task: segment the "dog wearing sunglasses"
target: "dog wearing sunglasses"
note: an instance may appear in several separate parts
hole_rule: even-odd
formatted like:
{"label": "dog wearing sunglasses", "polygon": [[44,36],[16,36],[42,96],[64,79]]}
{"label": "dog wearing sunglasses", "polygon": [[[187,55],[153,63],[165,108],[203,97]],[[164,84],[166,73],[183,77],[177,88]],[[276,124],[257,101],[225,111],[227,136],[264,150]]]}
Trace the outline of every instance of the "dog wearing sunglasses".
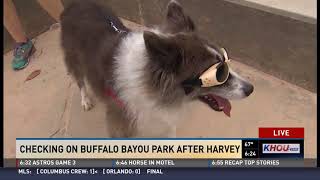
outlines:
{"label": "dog wearing sunglasses", "polygon": [[90,87],[98,98],[106,104],[106,121],[111,137],[175,137],[177,124],[190,102],[199,100],[209,105],[208,108],[218,111],[224,111],[227,115],[230,110],[230,100],[248,97],[253,91],[253,86],[230,69],[227,55],[225,50],[216,46],[199,34],[193,21],[184,11],[181,5],[176,1],[169,2],[164,20],[159,26],[142,31],[132,31],[123,25],[120,20],[111,10],[94,3],[86,1],[74,3],[65,9],[61,16],[62,22],[62,45],[65,55],[65,62],[68,72],[74,77],[81,91],[81,104],[86,111],[94,107],[86,90]]}

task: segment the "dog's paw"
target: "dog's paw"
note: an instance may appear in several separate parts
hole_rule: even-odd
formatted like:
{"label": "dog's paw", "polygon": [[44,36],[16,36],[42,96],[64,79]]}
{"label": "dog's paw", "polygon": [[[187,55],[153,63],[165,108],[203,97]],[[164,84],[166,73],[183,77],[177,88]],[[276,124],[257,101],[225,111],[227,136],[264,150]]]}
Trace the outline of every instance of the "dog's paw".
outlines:
{"label": "dog's paw", "polygon": [[86,96],[82,98],[81,102],[82,108],[83,106],[84,111],[88,111],[93,108],[94,105],[91,100],[88,96]]}

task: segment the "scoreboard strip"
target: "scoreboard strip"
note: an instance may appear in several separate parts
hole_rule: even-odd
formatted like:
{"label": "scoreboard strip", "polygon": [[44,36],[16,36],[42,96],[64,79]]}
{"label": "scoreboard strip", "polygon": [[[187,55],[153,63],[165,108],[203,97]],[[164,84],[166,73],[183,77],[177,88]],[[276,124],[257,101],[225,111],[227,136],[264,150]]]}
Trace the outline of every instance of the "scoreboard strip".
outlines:
{"label": "scoreboard strip", "polygon": [[183,159],[170,159],[166,160],[162,159],[120,159],[115,160],[103,159],[24,159],[16,160],[16,168],[84,168],[88,167],[99,168],[206,168],[229,167],[315,167],[316,163],[316,159],[303,159],[281,158],[277,159],[273,158],[254,158],[256,159],[250,158],[252,159],[213,159],[209,160],[201,159],[189,159],[191,160]]}
{"label": "scoreboard strip", "polygon": [[304,139],[266,139],[248,140],[244,140],[246,139],[242,140],[242,158],[304,158]]}

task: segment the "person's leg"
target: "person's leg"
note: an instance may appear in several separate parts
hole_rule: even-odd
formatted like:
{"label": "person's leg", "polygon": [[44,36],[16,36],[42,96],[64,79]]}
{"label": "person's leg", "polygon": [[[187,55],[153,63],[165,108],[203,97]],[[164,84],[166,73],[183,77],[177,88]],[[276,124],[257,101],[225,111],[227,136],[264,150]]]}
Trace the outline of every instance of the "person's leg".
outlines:
{"label": "person's leg", "polygon": [[62,12],[64,9],[63,5],[61,1],[62,0],[38,0],[38,2],[42,7],[43,8],[48,12],[50,16],[54,18],[57,22],[60,22],[60,16]]}
{"label": "person's leg", "polygon": [[4,0],[4,25],[10,34],[16,42],[21,43],[23,42],[27,42],[27,38],[23,30],[19,17],[18,17],[16,9],[12,1],[13,0]]}
{"label": "person's leg", "polygon": [[17,45],[15,49],[14,50],[14,57],[12,63],[12,67],[14,70],[18,70],[22,69],[27,66],[29,62],[29,58],[31,55],[33,51],[33,45],[31,41],[27,38],[22,26],[21,22],[17,14],[17,12],[12,0],[4,0],[4,25],[14,40],[16,41]]}

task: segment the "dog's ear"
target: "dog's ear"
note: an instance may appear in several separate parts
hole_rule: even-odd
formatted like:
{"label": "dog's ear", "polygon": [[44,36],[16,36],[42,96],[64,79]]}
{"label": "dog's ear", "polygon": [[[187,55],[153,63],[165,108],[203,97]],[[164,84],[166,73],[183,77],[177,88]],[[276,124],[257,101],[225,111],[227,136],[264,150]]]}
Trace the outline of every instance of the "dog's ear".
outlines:
{"label": "dog's ear", "polygon": [[182,61],[181,56],[179,49],[179,47],[175,41],[174,36],[170,37],[159,35],[149,31],[144,31],[143,35],[145,43],[146,48],[149,56],[153,59],[159,62],[160,65],[165,68],[176,68],[178,64]]}
{"label": "dog's ear", "polygon": [[191,32],[195,30],[195,26],[193,22],[189,16],[185,14],[183,9],[181,5],[176,1],[175,0],[171,0],[168,4],[167,9],[166,22],[170,29],[175,32]]}

